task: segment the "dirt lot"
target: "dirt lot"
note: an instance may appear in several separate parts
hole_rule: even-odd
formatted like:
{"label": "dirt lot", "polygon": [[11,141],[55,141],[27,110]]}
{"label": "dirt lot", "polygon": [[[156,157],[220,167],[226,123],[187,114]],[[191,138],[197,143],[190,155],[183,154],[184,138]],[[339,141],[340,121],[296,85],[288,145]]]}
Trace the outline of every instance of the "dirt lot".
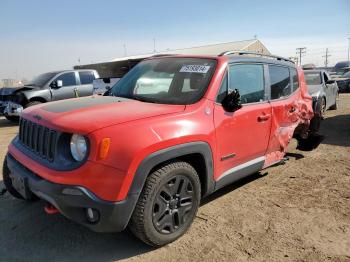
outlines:
{"label": "dirt lot", "polygon": [[[223,189],[204,201],[190,231],[178,241],[160,249],[150,249],[126,232],[118,234],[97,234],[71,222],[60,215],[49,216],[44,213],[42,203],[38,202],[28,204],[12,198],[7,192],[0,196],[0,261],[20,260],[31,261],[72,261],[78,259],[82,261],[112,261],[122,259],[149,261],[244,261],[248,260],[263,261],[350,261],[350,95],[342,95],[340,99],[340,108],[336,111],[329,111],[320,132],[326,137],[321,145],[313,152],[302,152],[295,149],[296,145],[295,141],[290,145],[289,154],[290,160],[285,164],[268,169],[265,174],[258,174],[233,185]],[[7,146],[18,131],[18,127],[0,117],[0,159],[5,156]],[[4,188],[1,182],[0,189]]]}

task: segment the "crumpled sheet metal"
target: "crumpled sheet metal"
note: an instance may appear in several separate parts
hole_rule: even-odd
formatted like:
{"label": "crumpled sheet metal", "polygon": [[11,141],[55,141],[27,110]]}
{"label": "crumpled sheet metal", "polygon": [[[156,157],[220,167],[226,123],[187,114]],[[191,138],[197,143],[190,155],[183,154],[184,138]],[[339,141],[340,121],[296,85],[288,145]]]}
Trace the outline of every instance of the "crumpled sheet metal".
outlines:
{"label": "crumpled sheet metal", "polygon": [[[281,161],[284,157],[288,146],[297,127],[302,133],[307,132],[310,122],[314,115],[312,107],[312,97],[308,94],[303,72],[300,68],[298,71],[300,82],[300,86],[301,92],[297,95],[297,99],[291,104],[285,106],[285,111],[282,117],[280,112],[275,112],[273,107],[272,117],[271,134],[267,152],[265,156],[266,158],[265,162],[264,167],[265,168]],[[292,112],[288,109],[292,107],[296,109]]]}

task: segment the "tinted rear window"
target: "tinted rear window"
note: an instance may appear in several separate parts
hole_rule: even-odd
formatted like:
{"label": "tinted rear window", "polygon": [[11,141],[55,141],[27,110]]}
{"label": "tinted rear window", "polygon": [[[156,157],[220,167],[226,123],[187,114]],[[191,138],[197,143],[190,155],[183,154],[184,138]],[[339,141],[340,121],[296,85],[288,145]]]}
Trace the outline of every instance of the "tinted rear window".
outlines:
{"label": "tinted rear window", "polygon": [[79,72],[80,81],[82,85],[87,84],[92,84],[93,80],[95,80],[95,77],[93,72],[91,71],[81,71],[83,72]]}
{"label": "tinted rear window", "polygon": [[269,71],[271,87],[271,99],[278,99],[284,97],[285,97],[291,94],[291,88],[290,79],[289,68],[280,66],[269,65]]}

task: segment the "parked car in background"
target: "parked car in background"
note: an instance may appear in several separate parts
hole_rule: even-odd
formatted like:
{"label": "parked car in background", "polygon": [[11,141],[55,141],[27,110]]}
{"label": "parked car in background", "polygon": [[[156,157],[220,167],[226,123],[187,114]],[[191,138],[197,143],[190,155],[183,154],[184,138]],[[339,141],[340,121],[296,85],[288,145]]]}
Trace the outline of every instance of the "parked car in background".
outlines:
{"label": "parked car in background", "polygon": [[341,61],[337,63],[336,63],[334,67],[334,71],[339,75],[342,75],[346,70],[346,68],[350,68],[350,61]]}
{"label": "parked car in background", "polygon": [[304,70],[305,79],[307,86],[308,92],[314,99],[320,103],[320,107],[319,108],[321,116],[323,117],[326,110],[329,109],[337,109],[338,87],[336,81],[331,78],[327,71],[323,70]]}
{"label": "parked car in background", "polygon": [[332,77],[337,83],[339,90],[340,93],[350,93],[350,67],[346,68],[343,68],[343,73],[341,74],[333,75]]}
{"label": "parked car in background", "polygon": [[109,91],[113,85],[119,81],[121,79],[119,78],[98,78],[93,81],[93,94],[96,95],[102,95]]}
{"label": "parked car in background", "polygon": [[147,59],[137,65],[112,87],[109,96],[94,96],[66,100],[26,109],[21,116],[19,134],[10,144],[3,170],[4,183],[11,194],[20,199],[31,199],[35,196],[47,201],[46,213],[60,212],[68,218],[98,232],[118,232],[128,227],[140,239],[151,246],[161,246],[176,240],[188,230],[196,214],[202,198],[231,183],[266,168],[283,162],[287,147],[293,136],[301,143],[313,134],[310,124],[314,116],[311,97],[307,92],[302,70],[297,68],[293,62],[285,58],[240,52],[226,52],[218,56],[166,56]]}
{"label": "parked car in background", "polygon": [[20,88],[14,87],[4,87],[0,88],[0,116],[4,114],[4,111],[7,105],[7,102],[11,94],[15,92],[15,91]]}
{"label": "parked car in background", "polygon": [[65,70],[63,71],[58,71],[45,73],[38,76],[24,86],[13,90],[13,92],[8,92],[1,96],[1,100],[0,102],[4,108],[3,115],[9,120],[14,121],[18,121],[20,115],[24,108],[47,102],[82,96],[88,96],[93,94],[93,86],[92,84],[93,80],[99,77],[97,71],[93,70]]}

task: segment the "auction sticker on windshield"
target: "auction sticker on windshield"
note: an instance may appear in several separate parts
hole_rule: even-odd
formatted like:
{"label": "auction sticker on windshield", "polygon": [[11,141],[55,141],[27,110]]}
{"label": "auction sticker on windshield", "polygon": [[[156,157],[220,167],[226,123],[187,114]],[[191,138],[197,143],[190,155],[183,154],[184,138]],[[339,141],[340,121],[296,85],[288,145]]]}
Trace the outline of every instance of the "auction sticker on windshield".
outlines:
{"label": "auction sticker on windshield", "polygon": [[203,74],[207,73],[210,68],[210,66],[198,65],[183,65],[181,69],[180,68],[180,72],[189,73],[203,73]]}

